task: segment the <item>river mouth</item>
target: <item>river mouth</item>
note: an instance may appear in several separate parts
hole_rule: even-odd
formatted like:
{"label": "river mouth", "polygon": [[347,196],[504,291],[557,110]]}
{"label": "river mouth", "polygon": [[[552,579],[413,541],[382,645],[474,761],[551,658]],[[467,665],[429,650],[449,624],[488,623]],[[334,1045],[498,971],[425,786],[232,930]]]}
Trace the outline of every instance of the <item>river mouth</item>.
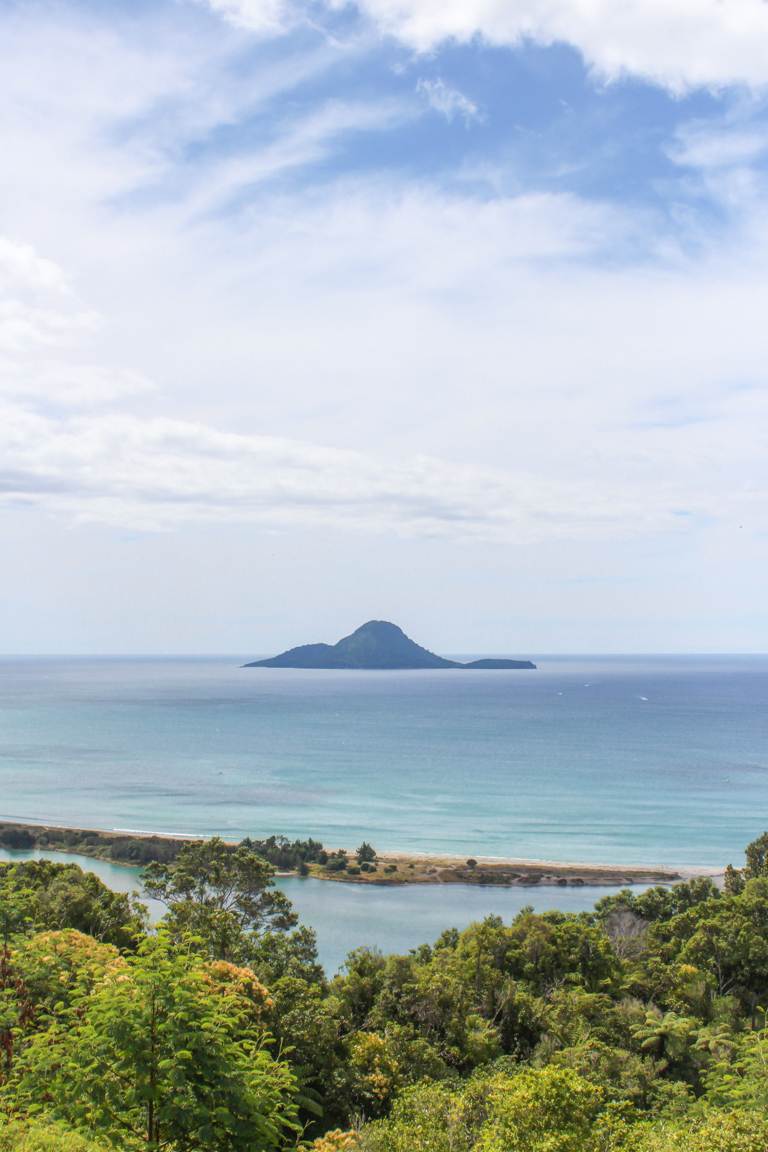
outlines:
{"label": "river mouth", "polygon": [[[425,943],[432,943],[446,928],[461,928],[494,914],[509,922],[523,907],[532,907],[538,912],[555,909],[567,912],[589,911],[601,897],[617,892],[616,887],[552,888],[501,888],[459,884],[388,887],[331,883],[309,877],[277,877],[276,884],[291,900],[303,925],[313,928],[317,935],[319,958],[328,976],[340,970],[349,951],[361,946],[374,947],[385,953],[404,953]],[[97,875],[111,889],[141,895],[141,869],[74,853],[0,849],[0,862],[42,859],[74,864]],[[146,900],[153,920],[157,920],[165,910],[159,902]],[[649,886],[635,885],[633,891],[643,891]]]}

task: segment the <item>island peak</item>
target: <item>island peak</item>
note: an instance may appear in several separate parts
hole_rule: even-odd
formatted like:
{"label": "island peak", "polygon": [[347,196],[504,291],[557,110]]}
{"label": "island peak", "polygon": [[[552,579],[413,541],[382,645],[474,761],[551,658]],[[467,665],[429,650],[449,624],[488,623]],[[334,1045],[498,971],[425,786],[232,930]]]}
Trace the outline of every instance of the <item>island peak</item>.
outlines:
{"label": "island peak", "polygon": [[457,668],[474,669],[534,669],[535,665],[529,661],[494,658],[463,663],[441,657],[415,643],[397,624],[383,620],[370,620],[335,644],[315,643],[295,647],[271,658],[250,662],[244,667],[369,670],[396,670]]}

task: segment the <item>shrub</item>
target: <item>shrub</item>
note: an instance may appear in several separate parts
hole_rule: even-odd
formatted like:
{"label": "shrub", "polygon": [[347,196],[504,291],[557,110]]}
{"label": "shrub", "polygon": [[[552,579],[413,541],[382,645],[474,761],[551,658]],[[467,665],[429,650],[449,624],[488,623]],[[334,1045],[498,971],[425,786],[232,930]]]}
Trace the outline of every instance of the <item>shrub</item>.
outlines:
{"label": "shrub", "polygon": [[0,1152],[107,1152],[107,1146],[56,1125],[34,1125],[30,1127],[14,1122],[6,1124],[0,1118]]}

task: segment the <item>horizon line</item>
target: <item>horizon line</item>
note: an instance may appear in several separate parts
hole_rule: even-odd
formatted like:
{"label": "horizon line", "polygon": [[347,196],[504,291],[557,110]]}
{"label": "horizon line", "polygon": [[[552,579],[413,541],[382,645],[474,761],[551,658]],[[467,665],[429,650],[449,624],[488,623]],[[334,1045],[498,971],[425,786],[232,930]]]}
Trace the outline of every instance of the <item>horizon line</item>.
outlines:
{"label": "horizon line", "polygon": [[[0,660],[21,659],[240,659],[246,658],[254,660],[269,659],[269,654],[244,651],[54,651],[0,652]],[[768,651],[762,650],[730,649],[714,650],[710,649],[639,650],[621,650],[583,651],[573,650],[515,653],[481,651],[484,658],[523,659],[634,657],[710,657],[732,656],[737,657],[768,657]],[[478,657],[481,653],[477,650],[462,652],[451,651],[446,654],[448,658]],[[276,669],[286,671],[366,671],[371,669]],[[404,669],[409,671],[428,671],[431,669]],[[396,672],[403,669],[389,669]]]}

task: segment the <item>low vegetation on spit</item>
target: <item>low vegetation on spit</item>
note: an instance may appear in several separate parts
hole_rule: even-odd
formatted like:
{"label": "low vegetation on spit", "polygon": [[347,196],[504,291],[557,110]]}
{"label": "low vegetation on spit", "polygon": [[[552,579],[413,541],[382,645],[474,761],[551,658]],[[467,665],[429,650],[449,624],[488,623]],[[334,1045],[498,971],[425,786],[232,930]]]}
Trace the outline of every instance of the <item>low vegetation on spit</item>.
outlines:
{"label": "low vegetation on spit", "polygon": [[[290,903],[272,884],[275,866],[251,844],[187,843],[145,868],[146,893],[167,905],[167,915],[150,931],[143,905],[70,864],[30,860],[0,865],[0,1152],[280,1152],[298,1148],[322,1152],[766,1152],[768,1139],[768,833],[749,846],[744,868],[729,868],[722,892],[706,877],[637,894],[626,889],[600,901],[591,913],[521,912],[511,924],[494,917],[397,957],[361,948],[351,953],[342,973],[329,979],[318,964],[312,931],[298,925]],[[375,864],[375,851],[362,844],[353,867]]]}
{"label": "low vegetation on spit", "polygon": [[[365,842],[353,853],[340,849],[328,849],[318,839],[292,840],[280,834],[260,839],[246,838],[239,844],[257,853],[280,873],[320,879],[384,885],[423,883],[455,883],[506,886],[611,884],[668,883],[684,878],[675,870],[632,866],[539,863],[530,861],[511,861],[387,853],[380,857],[372,846]],[[19,850],[61,851],[94,857],[130,866],[143,866],[152,862],[171,862],[188,845],[198,842],[188,838],[147,833],[135,834],[49,826],[37,826],[0,822],[0,847]]]}

